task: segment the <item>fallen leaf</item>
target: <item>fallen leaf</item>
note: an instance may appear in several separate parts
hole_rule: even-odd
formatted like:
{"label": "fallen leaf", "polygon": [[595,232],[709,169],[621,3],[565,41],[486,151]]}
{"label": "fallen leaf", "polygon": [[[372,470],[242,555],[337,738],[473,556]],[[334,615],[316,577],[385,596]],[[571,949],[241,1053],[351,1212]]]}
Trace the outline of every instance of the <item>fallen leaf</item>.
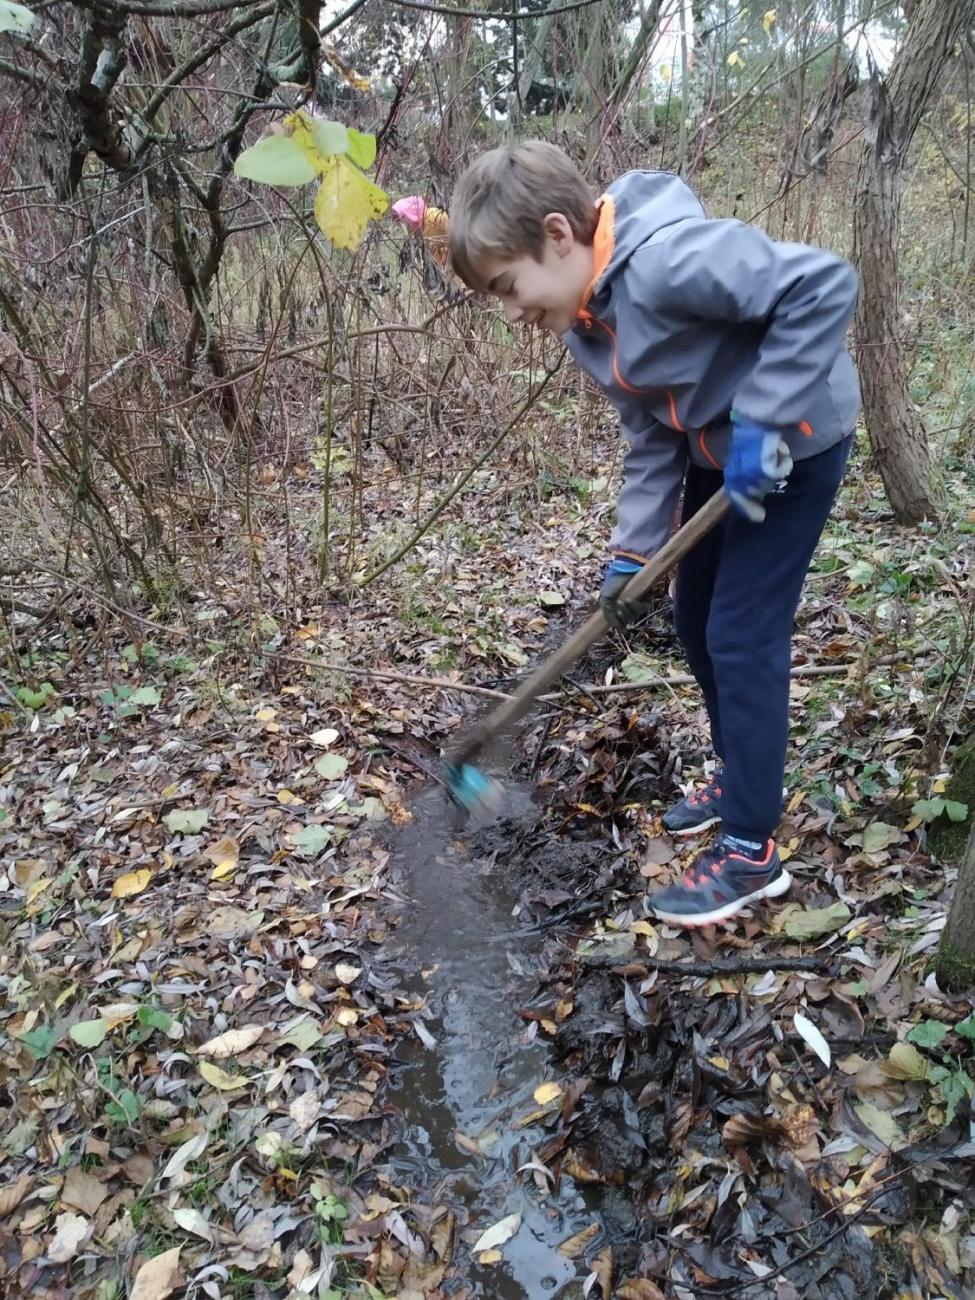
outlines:
{"label": "fallen leaf", "polygon": [[794,1014],[794,1028],[828,1069],[831,1063],[831,1052],[828,1044],[820,1031],[813,1023],[800,1013]]}
{"label": "fallen leaf", "polygon": [[780,926],[790,938],[801,940],[811,939],[836,931],[850,919],[851,913],[848,907],[842,902],[837,902],[824,908],[808,909],[792,905],[783,910],[779,918]]}
{"label": "fallen leaf", "polygon": [[204,809],[173,810],[164,816],[163,821],[167,828],[174,833],[195,834],[202,830],[209,820],[209,811]]}
{"label": "fallen leaf", "polygon": [[340,982],[347,985],[354,983],[361,973],[361,967],[357,967],[347,963],[338,962],[335,967],[335,973]]}
{"label": "fallen leaf", "polygon": [[189,1162],[200,1157],[206,1149],[208,1138],[208,1133],[204,1130],[183,1142],[172,1155],[160,1174],[160,1179],[173,1178],[180,1174]]}
{"label": "fallen leaf", "polygon": [[550,1081],[539,1085],[534,1091],[533,1096],[535,1101],[540,1105],[545,1105],[562,1097],[562,1089],[558,1083]]}
{"label": "fallen leaf", "polygon": [[68,1169],[59,1201],[63,1207],[79,1211],[88,1217],[93,1218],[98,1208],[109,1195],[109,1191],[101,1181],[77,1165],[73,1165]]}
{"label": "fallen leaf", "polygon": [[204,852],[204,857],[213,864],[212,879],[224,879],[236,869],[239,861],[239,844],[231,837],[227,836],[218,841]]}
{"label": "fallen leaf", "polygon": [[325,754],[318,758],[314,765],[318,774],[328,781],[340,778],[345,772],[348,766],[348,760],[339,754]]}
{"label": "fallen leaf", "polygon": [[147,868],[142,868],[124,874],[116,879],[112,886],[111,897],[116,898],[126,898],[137,894],[143,891],[149,883],[151,878],[151,871]]}
{"label": "fallen leaf", "polygon": [[930,1063],[910,1042],[899,1042],[891,1048],[886,1061],[882,1063],[882,1069],[889,1077],[902,1080],[922,1080],[927,1078],[930,1072]]}
{"label": "fallen leaf", "polygon": [[216,1060],[226,1059],[244,1052],[256,1043],[264,1033],[264,1026],[252,1024],[226,1031],[207,1041],[196,1049],[198,1055],[211,1057]]}
{"label": "fallen leaf", "polygon": [[179,1268],[179,1259],[182,1247],[175,1247],[147,1260],[138,1271],[129,1295],[129,1300],[165,1300],[175,1289]]}
{"label": "fallen leaf", "polygon": [[289,1106],[289,1114],[301,1133],[305,1133],[315,1122],[321,1108],[321,1102],[316,1089],[309,1089],[297,1097]]}
{"label": "fallen leaf", "polygon": [[0,1188],[0,1220],[10,1214],[21,1202],[27,1194],[31,1185],[31,1174],[23,1174],[17,1181]]}
{"label": "fallen leaf", "polygon": [[349,1007],[343,1007],[336,1013],[336,1021],[342,1026],[347,1027],[356,1024],[358,1019],[358,1012],[355,1008]]}
{"label": "fallen leaf", "polygon": [[103,1017],[80,1022],[70,1027],[68,1031],[69,1036],[82,1047],[93,1048],[101,1044],[106,1037],[109,1027],[109,1021]]}
{"label": "fallen leaf", "polygon": [[205,1060],[198,1063],[198,1071],[205,1081],[213,1087],[221,1091],[229,1091],[248,1086],[249,1082],[248,1077],[241,1075],[232,1075],[210,1062]]}
{"label": "fallen leaf", "polygon": [[601,1229],[598,1223],[591,1223],[583,1229],[569,1237],[558,1246],[559,1253],[565,1257],[571,1259],[577,1258],[585,1249],[599,1234]]}
{"label": "fallen leaf", "polygon": [[906,1139],[896,1120],[887,1112],[880,1109],[870,1101],[858,1100],[854,1104],[854,1109],[866,1127],[887,1146],[896,1149],[905,1145]]}
{"label": "fallen leaf", "polygon": [[55,1221],[55,1235],[46,1252],[49,1260],[54,1263],[63,1264],[74,1257],[93,1232],[94,1226],[90,1220],[82,1215],[71,1213],[63,1213],[58,1215]]}
{"label": "fallen leaf", "polygon": [[665,1300],[664,1294],[648,1279],[634,1278],[627,1280],[621,1284],[616,1293],[618,1300]]}
{"label": "fallen leaf", "polygon": [[212,1243],[213,1239],[212,1227],[199,1210],[191,1207],[181,1207],[173,1211],[173,1217],[178,1226]]}
{"label": "fallen leaf", "polygon": [[332,728],[324,728],[312,733],[310,737],[311,741],[318,746],[326,749],[340,737],[338,731]]}
{"label": "fallen leaf", "polygon": [[482,1266],[489,1266],[497,1263],[501,1261],[503,1257],[502,1252],[496,1249],[492,1249],[483,1252],[478,1255],[478,1264]]}
{"label": "fallen leaf", "polygon": [[521,1225],[522,1217],[520,1211],[505,1217],[483,1232],[477,1240],[472,1248],[473,1253],[478,1254],[488,1251],[506,1242],[517,1233]]}

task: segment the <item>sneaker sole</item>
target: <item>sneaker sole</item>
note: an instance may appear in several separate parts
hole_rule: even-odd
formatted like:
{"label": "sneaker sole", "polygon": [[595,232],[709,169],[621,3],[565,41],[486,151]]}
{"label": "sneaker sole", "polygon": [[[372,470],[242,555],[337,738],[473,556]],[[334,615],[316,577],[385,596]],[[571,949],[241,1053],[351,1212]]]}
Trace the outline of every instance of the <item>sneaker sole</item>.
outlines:
{"label": "sneaker sole", "polygon": [[732,918],[752,903],[767,898],[779,897],[790,889],[792,882],[791,874],[783,869],[782,873],[766,886],[744,897],[712,911],[690,915],[674,913],[652,908],[654,915],[664,922],[691,928],[718,923]]}
{"label": "sneaker sole", "polygon": [[714,816],[692,826],[677,830],[672,830],[663,823],[664,827],[672,836],[679,837],[690,837],[701,833],[713,826],[720,823],[721,820],[720,816]]}

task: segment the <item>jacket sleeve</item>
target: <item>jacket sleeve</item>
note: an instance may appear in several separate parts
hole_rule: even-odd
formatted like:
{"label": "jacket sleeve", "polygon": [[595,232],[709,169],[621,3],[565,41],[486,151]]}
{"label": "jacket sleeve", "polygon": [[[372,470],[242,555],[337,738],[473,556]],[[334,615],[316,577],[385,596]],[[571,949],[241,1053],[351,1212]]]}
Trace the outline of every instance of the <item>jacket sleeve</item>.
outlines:
{"label": "jacket sleeve", "polygon": [[653,421],[638,431],[623,428],[623,433],[629,444],[624,460],[624,480],[617,502],[617,523],[611,537],[610,548],[613,554],[646,561],[668,540],[684,478],[688,457],[687,438]]}
{"label": "jacket sleeve", "polygon": [[734,396],[734,408],[754,422],[774,426],[798,425],[804,420],[814,391],[825,381],[842,349],[857,298],[859,278],[851,266],[833,253],[800,244],[774,241],[762,230],[734,220],[708,219],[686,222],[653,250],[661,255],[647,287],[653,303],[678,317],[765,324],[756,365],[742,380]]}

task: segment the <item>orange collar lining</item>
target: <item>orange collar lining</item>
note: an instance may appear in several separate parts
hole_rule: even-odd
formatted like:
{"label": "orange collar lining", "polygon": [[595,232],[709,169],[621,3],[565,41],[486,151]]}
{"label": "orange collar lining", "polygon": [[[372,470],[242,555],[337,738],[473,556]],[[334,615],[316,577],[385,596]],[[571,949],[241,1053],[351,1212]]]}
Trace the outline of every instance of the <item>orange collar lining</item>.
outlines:
{"label": "orange collar lining", "polygon": [[615,244],[615,203],[613,197],[607,193],[597,201],[598,219],[593,241],[593,275],[583,295],[577,310],[577,317],[582,320],[591,319],[591,315],[585,309],[595,290],[597,284],[604,274],[611,260]]}

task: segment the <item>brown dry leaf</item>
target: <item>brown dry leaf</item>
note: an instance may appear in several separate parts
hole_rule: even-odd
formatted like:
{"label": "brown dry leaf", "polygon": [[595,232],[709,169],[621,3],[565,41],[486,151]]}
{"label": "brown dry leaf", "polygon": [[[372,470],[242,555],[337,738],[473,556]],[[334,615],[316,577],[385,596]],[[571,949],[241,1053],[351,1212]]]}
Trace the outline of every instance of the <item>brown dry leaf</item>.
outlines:
{"label": "brown dry leaf", "polygon": [[24,1174],[15,1182],[0,1189],[0,1219],[10,1214],[17,1207],[27,1194],[31,1184],[31,1178],[30,1174]]}
{"label": "brown dry leaf", "polygon": [[559,1254],[572,1260],[582,1254],[588,1244],[598,1236],[601,1230],[598,1223],[592,1223],[564,1241],[558,1247]]}
{"label": "brown dry leaf", "polygon": [[730,1148],[743,1145],[749,1142],[760,1139],[780,1140],[785,1130],[781,1121],[769,1117],[740,1113],[729,1118],[722,1127],[722,1141],[725,1146]]}
{"label": "brown dry leaf", "polygon": [[819,1120],[813,1108],[806,1103],[789,1109],[783,1124],[783,1143],[790,1150],[797,1151],[806,1146],[820,1130]]}
{"label": "brown dry leaf", "polygon": [[99,1207],[109,1194],[108,1189],[94,1176],[75,1165],[70,1167],[67,1172],[60,1199],[63,1207],[77,1210],[89,1217],[93,1217]]}
{"label": "brown dry leaf", "polygon": [[176,1247],[151,1258],[143,1264],[136,1275],[132,1288],[129,1294],[129,1300],[164,1300],[175,1290],[179,1269],[179,1260],[182,1247]]}
{"label": "brown dry leaf", "polygon": [[612,1254],[611,1247],[607,1245],[599,1251],[593,1263],[593,1270],[596,1275],[604,1300],[610,1300],[612,1293]]}
{"label": "brown dry leaf", "polygon": [[47,1249],[47,1257],[51,1262],[59,1264],[65,1263],[74,1257],[93,1232],[94,1226],[90,1220],[82,1215],[70,1213],[63,1213],[58,1215],[55,1221],[55,1235]]}
{"label": "brown dry leaf", "polygon": [[617,1290],[616,1294],[619,1300],[665,1300],[664,1295],[657,1286],[648,1279],[635,1278],[626,1280]]}
{"label": "brown dry leaf", "polygon": [[563,1161],[561,1166],[562,1172],[570,1176],[576,1181],[584,1183],[604,1183],[608,1181],[606,1176],[571,1153],[569,1153]]}
{"label": "brown dry leaf", "polygon": [[226,1059],[244,1052],[256,1043],[264,1033],[264,1026],[252,1024],[229,1030],[209,1040],[196,1049],[198,1055],[211,1057],[216,1060]]}
{"label": "brown dry leaf", "polygon": [[213,864],[212,878],[220,880],[232,874],[238,866],[240,849],[238,844],[231,836],[226,836],[217,842],[204,852],[204,857]]}

